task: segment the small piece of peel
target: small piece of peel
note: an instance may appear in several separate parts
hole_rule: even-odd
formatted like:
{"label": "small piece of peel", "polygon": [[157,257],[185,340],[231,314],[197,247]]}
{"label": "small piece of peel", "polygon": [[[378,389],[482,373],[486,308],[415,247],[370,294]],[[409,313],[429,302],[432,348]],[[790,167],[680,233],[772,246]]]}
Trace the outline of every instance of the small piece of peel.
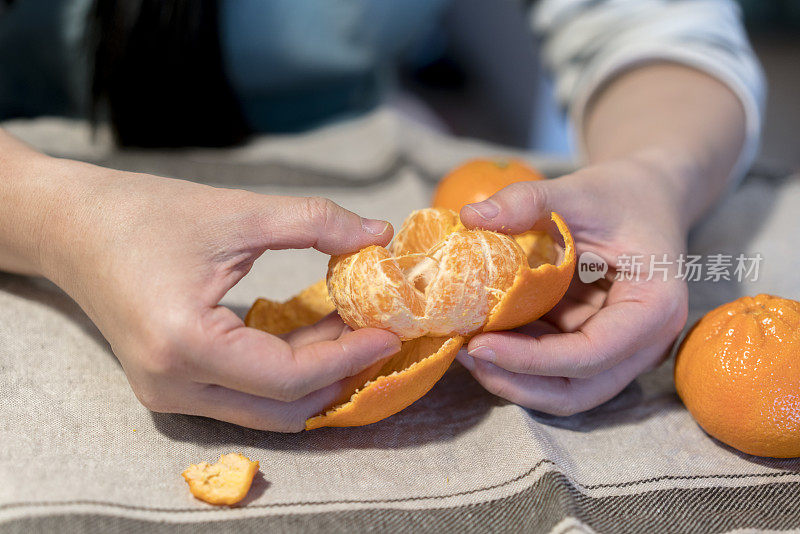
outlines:
{"label": "small piece of peel", "polygon": [[202,462],[190,466],[181,474],[187,483],[192,494],[197,498],[213,505],[232,505],[241,501],[248,493],[254,478],[259,469],[259,462],[250,460],[241,454],[236,453],[222,454],[219,461],[213,464]]}

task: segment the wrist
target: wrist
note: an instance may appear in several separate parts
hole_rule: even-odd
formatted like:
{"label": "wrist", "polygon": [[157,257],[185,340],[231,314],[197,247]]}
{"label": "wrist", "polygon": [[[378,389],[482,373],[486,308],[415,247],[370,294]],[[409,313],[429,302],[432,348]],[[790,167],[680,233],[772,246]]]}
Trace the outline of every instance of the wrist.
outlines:
{"label": "wrist", "polygon": [[687,225],[695,223],[726,189],[729,176],[740,155],[746,136],[746,118],[740,99],[722,82],[703,72],[684,65],[657,61],[626,71],[613,79],[595,96],[587,109],[582,132],[587,154],[592,164],[625,159],[637,162],[661,175],[678,197]]}
{"label": "wrist", "polygon": [[0,203],[3,207],[2,222],[0,226],[0,269],[27,275],[44,276],[41,259],[42,230],[55,196],[52,192],[56,182],[42,170],[51,165],[50,158],[33,150],[0,131]]}
{"label": "wrist", "polygon": [[38,185],[39,205],[37,236],[36,264],[40,275],[46,277],[70,294],[79,267],[92,261],[93,242],[96,238],[95,231],[101,223],[95,217],[99,200],[96,192],[100,168],[80,162],[53,158],[48,158],[39,162],[35,172],[42,182]]}
{"label": "wrist", "polygon": [[[723,185],[719,181],[707,180],[703,170],[703,165],[691,151],[678,146],[659,145],[636,150],[614,161],[623,165],[628,169],[626,176],[638,183],[642,181],[647,188],[655,190],[665,204],[671,207],[683,230],[688,233],[691,226],[709,209],[721,192]],[[597,165],[604,165],[611,162],[597,162]]]}
{"label": "wrist", "polygon": [[0,186],[0,195],[9,207],[7,223],[0,231],[0,267],[27,275],[44,276],[69,292],[69,281],[74,279],[75,266],[86,259],[90,251],[87,245],[91,240],[91,206],[86,200],[91,198],[90,189],[99,168],[88,164],[51,157],[27,149],[27,153],[7,158],[5,183]]}

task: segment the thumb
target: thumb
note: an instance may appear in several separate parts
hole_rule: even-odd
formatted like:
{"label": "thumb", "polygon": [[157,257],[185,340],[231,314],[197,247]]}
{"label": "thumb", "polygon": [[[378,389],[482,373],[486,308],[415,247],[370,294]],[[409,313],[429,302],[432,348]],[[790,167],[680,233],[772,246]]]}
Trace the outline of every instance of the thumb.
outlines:
{"label": "thumb", "polygon": [[261,209],[260,226],[264,246],[270,249],[284,249],[315,248],[324,253],[333,255],[353,252],[370,245],[387,245],[393,234],[393,228],[387,221],[363,218],[328,199],[317,197],[281,197],[273,196],[268,199],[267,209]]}
{"label": "thumb", "polygon": [[[521,182],[509,185],[482,202],[465,205],[460,212],[460,217],[464,225],[470,228],[480,228],[510,234],[519,234],[534,228],[537,222],[545,219],[549,220],[551,211],[555,211],[553,204],[557,204],[558,188],[555,180]],[[558,206],[562,209],[566,206]]]}

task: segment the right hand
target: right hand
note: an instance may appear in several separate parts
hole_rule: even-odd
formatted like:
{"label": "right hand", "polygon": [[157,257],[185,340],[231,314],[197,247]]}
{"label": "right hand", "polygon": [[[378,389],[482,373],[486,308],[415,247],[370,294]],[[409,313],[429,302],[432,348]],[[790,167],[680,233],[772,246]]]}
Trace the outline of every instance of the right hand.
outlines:
{"label": "right hand", "polygon": [[[648,258],[663,259],[664,254],[673,261],[686,250],[688,227],[684,204],[676,202],[668,178],[652,165],[631,159],[596,164],[556,179],[511,184],[483,202],[466,206],[461,211],[461,219],[468,228],[477,227],[514,234],[529,230],[555,210],[569,224],[578,254],[589,251],[604,259],[611,271],[606,278],[586,285],[576,275],[563,299],[539,320],[513,331],[479,333],[468,342],[468,353],[460,353],[457,358],[488,391],[525,407],[563,417],[588,410],[614,397],[639,375],[661,364],[686,321],[688,306],[687,283],[671,274],[648,277]],[[621,257],[639,257],[644,264],[639,279],[613,279],[613,272],[621,268]]]}
{"label": "right hand", "polygon": [[266,250],[313,247],[327,254],[348,253],[372,244],[386,245],[394,232],[387,222],[364,219],[326,199],[267,196],[239,190],[222,189],[173,179],[110,170],[80,163],[46,158],[39,175],[64,178],[57,201],[51,205],[41,225],[40,270],[73,297],[100,329],[120,361],[137,398],[152,411],[201,415],[262,430],[301,431],[307,418],[320,412],[343,392],[343,380],[400,350],[400,341],[394,334],[376,329],[349,330],[336,314],[281,338],[247,327],[233,312],[217,303],[250,269],[254,261]]}

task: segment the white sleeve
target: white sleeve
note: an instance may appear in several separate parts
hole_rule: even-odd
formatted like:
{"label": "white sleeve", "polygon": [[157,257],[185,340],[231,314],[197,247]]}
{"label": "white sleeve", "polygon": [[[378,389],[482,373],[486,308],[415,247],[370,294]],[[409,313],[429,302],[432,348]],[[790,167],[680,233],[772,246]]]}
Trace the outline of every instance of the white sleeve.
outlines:
{"label": "white sleeve", "polygon": [[[743,177],[755,157],[758,148],[765,95],[765,80],[759,64],[750,46],[740,19],[739,7],[731,0],[542,0],[532,13],[534,29],[543,39],[543,53],[545,64],[554,71],[556,95],[560,103],[568,108],[576,132],[581,132],[587,104],[595,91],[620,72],[642,63],[665,60],[692,66],[713,76],[728,86],[740,99],[746,115],[746,138],[744,146],[729,178],[732,187]],[[585,153],[583,139],[578,138],[582,157]]]}

